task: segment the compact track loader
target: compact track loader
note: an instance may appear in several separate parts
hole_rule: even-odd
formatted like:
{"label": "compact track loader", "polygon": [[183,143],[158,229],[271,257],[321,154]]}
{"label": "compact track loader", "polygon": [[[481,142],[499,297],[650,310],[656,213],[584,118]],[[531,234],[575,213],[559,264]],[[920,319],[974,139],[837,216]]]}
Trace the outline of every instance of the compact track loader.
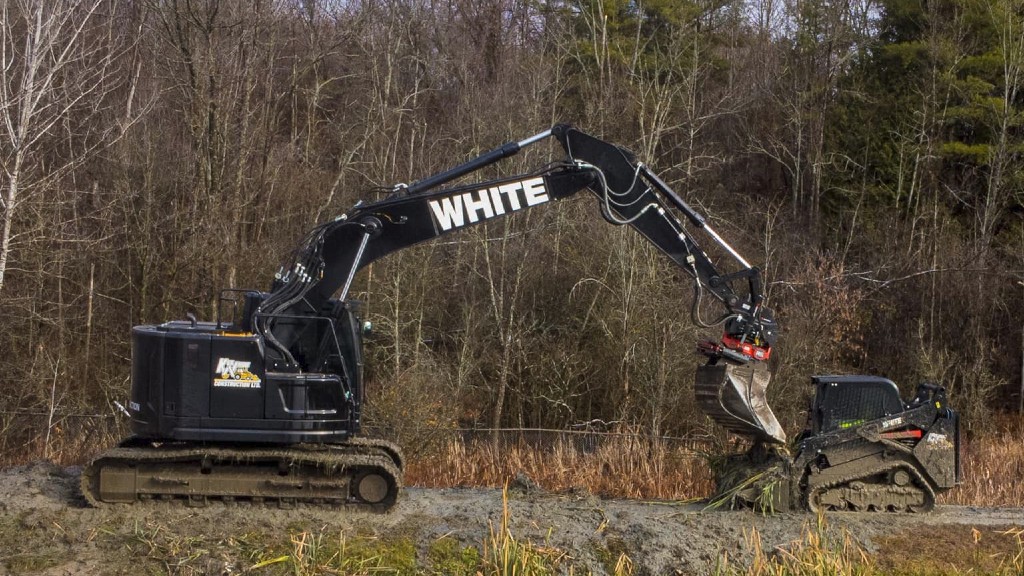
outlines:
{"label": "compact track loader", "polygon": [[754,439],[752,448],[746,453],[730,456],[716,466],[717,502],[764,511],[788,510],[921,512],[933,509],[937,495],[957,485],[961,477],[959,425],[957,413],[948,407],[944,388],[926,383],[919,385],[915,397],[907,403],[901,399],[897,386],[890,380],[874,376],[825,375],[811,377],[814,392],[807,426],[790,449],[772,439],[761,429],[775,418],[764,419],[763,393],[749,390],[764,387],[758,382],[768,374],[765,366],[738,365],[713,361],[697,369],[697,397],[706,412],[729,429]]}

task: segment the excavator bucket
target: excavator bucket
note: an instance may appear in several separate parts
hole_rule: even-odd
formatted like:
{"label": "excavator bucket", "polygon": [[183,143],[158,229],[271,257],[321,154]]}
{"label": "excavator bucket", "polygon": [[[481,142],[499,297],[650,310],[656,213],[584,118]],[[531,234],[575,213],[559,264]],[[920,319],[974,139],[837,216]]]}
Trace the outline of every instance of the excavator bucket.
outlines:
{"label": "excavator bucket", "polygon": [[766,391],[771,375],[765,362],[751,362],[739,365],[724,361],[713,364],[706,364],[697,369],[695,392],[699,407],[718,424],[735,433],[769,443],[785,444],[786,435],[767,403]]}

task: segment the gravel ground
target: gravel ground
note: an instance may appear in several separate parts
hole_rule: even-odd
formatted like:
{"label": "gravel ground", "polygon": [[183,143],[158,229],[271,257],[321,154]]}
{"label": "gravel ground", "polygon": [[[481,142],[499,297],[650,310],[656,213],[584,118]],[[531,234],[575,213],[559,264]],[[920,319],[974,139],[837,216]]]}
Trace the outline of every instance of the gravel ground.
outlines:
{"label": "gravel ground", "polygon": [[[308,508],[286,510],[240,504],[190,508],[177,504],[118,505],[98,509],[87,507],[78,490],[80,469],[39,463],[0,470],[0,573],[76,574],[203,573],[234,574],[252,566],[252,548],[262,542],[289,542],[289,535],[304,531],[386,539],[398,536],[412,540],[422,561],[432,543],[448,536],[464,546],[480,546],[502,518],[503,502],[501,490],[469,488],[451,489],[406,488],[392,511],[382,514]],[[750,536],[755,529],[765,550],[784,548],[801,537],[802,530],[819,522],[815,515],[787,513],[765,518],[745,511],[705,511],[702,504],[601,499],[588,494],[550,494],[534,489],[512,489],[507,497],[512,531],[516,538],[565,552],[564,566],[573,566],[576,573],[606,573],[609,559],[624,551],[634,562],[637,574],[706,574],[727,554],[731,562],[746,562],[752,555]],[[893,554],[892,542],[906,542],[909,550],[919,544],[918,532],[942,530],[958,545],[976,544],[982,536],[1024,526],[1024,510],[941,506],[929,514],[841,513],[826,517],[829,530],[847,534],[870,554]]]}

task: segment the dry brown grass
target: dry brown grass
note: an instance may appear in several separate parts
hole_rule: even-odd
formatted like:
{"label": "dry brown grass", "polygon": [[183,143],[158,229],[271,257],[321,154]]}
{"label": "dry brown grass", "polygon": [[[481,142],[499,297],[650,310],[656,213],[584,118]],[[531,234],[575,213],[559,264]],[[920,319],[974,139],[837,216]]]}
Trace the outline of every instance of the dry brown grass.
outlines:
{"label": "dry brown grass", "polygon": [[559,440],[549,449],[514,444],[496,449],[492,443],[484,441],[466,443],[459,439],[452,439],[439,453],[411,460],[406,473],[407,484],[431,487],[477,486],[501,487],[523,473],[544,489],[552,491],[583,490],[606,497],[682,500],[703,497],[711,493],[713,482],[706,460],[692,450],[637,436],[623,435],[610,437],[593,450],[584,450],[565,440]]}
{"label": "dry brown grass", "polygon": [[1024,507],[1024,483],[1020,482],[1024,474],[1024,417],[1016,414],[999,419],[993,432],[970,439],[962,439],[962,456],[963,484],[942,497],[942,503],[962,505]]}
{"label": "dry brown grass", "polygon": [[[714,486],[707,460],[692,449],[629,435],[612,435],[593,451],[580,450],[570,441],[559,441],[549,448],[539,448],[525,444],[513,444],[496,449],[492,443],[485,441],[467,442],[457,438],[447,441],[439,451],[411,459],[406,475],[407,484],[430,487],[480,486],[501,487],[521,473],[548,491],[583,490],[606,497],[686,500],[711,496]],[[994,433],[963,440],[963,484],[941,497],[940,503],[962,505],[1024,507],[1024,484],[1018,480],[1024,476],[1024,417],[1010,416],[1001,419]]]}
{"label": "dry brown grass", "polygon": [[[564,438],[548,448],[537,448],[526,443],[503,445],[498,450],[488,441],[467,442],[455,437],[434,443],[438,448],[411,458],[406,474],[407,484],[429,487],[479,486],[501,487],[523,473],[544,489],[552,491],[583,490],[606,497],[686,500],[707,497],[713,493],[713,482],[707,460],[692,447],[649,439],[641,435],[610,435],[594,450],[584,450]],[[1024,430],[1024,416],[1010,415],[999,418],[991,433],[962,439],[963,484],[941,497],[940,503],[958,505],[1024,507]],[[54,426],[47,443],[41,433],[30,436],[16,448],[8,441],[0,454],[0,466],[9,466],[43,459],[62,464],[83,464],[102,448],[116,443],[120,431],[95,426]]]}
{"label": "dry brown grass", "polygon": [[716,576],[870,576],[875,574],[870,556],[856,542],[848,532],[831,530],[824,516],[819,514],[815,522],[805,522],[800,539],[770,550],[765,549],[761,536],[756,527],[751,527],[750,532],[743,530],[747,546],[753,551],[753,559],[746,565],[733,563],[725,551],[719,557],[718,564],[712,573]]}
{"label": "dry brown grass", "polygon": [[874,554],[876,573],[898,576],[921,575],[937,576],[967,574],[975,574],[997,576],[1019,576],[1024,574],[1024,530],[1018,527],[999,527],[941,524],[931,526],[921,525],[915,527],[912,537],[912,544],[908,546],[908,534],[894,534],[883,535],[874,540],[876,548]]}
{"label": "dry brown grass", "polygon": [[44,417],[24,418],[16,421],[0,440],[0,467],[14,466],[41,460],[49,461],[62,465],[80,465],[88,461],[102,450],[115,445],[128,434],[127,425],[105,417],[64,417],[47,427]]}

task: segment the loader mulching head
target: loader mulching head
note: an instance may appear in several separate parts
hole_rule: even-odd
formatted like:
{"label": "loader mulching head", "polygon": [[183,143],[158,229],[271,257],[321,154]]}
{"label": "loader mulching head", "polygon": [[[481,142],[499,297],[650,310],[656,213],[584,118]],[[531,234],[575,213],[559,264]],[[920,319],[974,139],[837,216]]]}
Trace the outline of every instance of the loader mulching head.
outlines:
{"label": "loader mulching head", "polygon": [[744,364],[737,364],[721,359],[717,363],[701,365],[697,370],[695,392],[699,407],[718,424],[735,433],[761,442],[784,444],[787,436],[767,403],[766,391],[771,375],[765,362],[748,362]]}

